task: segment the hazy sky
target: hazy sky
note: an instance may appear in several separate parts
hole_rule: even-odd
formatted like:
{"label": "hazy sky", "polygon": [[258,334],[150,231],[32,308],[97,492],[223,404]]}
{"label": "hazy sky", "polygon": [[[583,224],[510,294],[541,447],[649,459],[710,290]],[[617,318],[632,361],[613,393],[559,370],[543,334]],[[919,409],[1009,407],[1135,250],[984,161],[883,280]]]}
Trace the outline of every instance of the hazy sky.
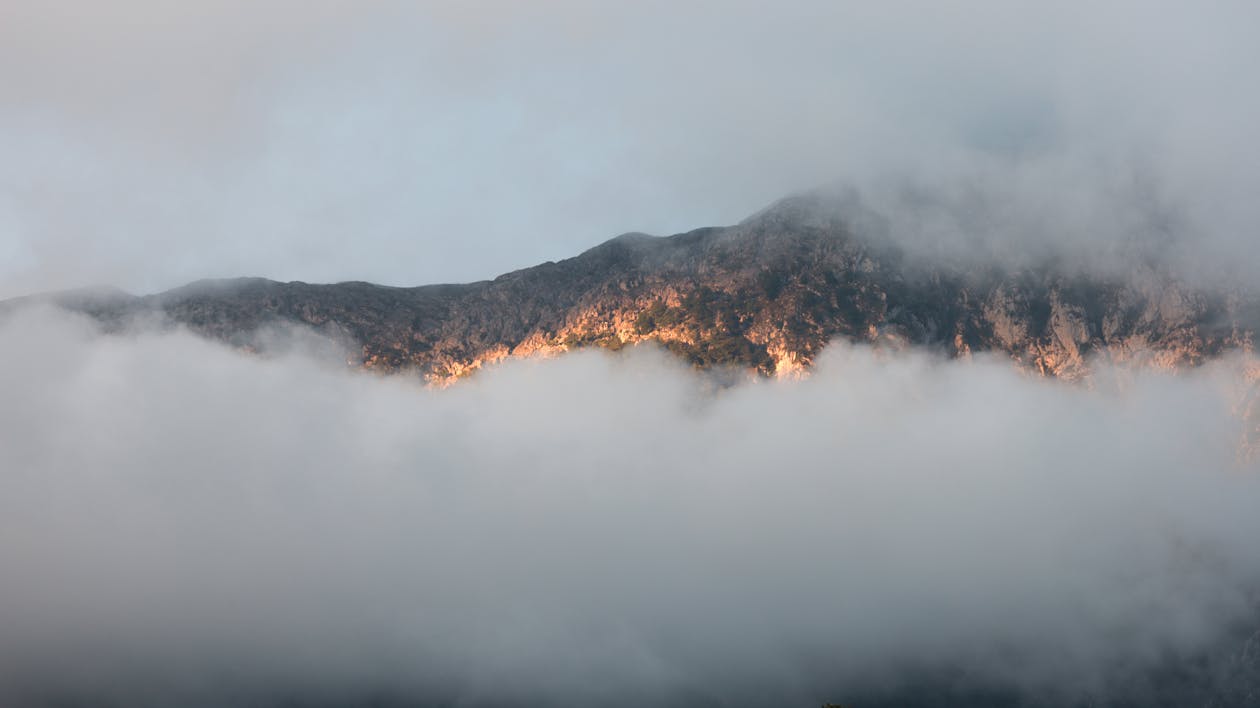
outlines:
{"label": "hazy sky", "polygon": [[[878,2],[463,2],[160,0],[5,0],[0,15],[0,296],[99,282],[144,292],[201,277],[251,275],[312,281],[363,279],[398,284],[474,279],[568,255],[626,230],[662,233],[736,221],[786,193],[841,179],[864,187],[908,179],[971,205],[978,192],[1000,207],[995,229],[1035,239],[1092,241],[1151,224],[1114,207],[1139,202],[1220,262],[1260,263],[1254,229],[1260,157],[1252,132],[1260,124],[1258,6],[1250,2]],[[934,239],[951,226],[916,226]]]}

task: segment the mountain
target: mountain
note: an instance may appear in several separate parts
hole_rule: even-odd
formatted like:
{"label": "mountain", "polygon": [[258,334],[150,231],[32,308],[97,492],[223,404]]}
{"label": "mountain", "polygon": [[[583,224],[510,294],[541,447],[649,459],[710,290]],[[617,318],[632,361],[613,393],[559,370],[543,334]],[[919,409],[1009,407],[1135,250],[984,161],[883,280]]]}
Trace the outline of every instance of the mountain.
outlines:
{"label": "mountain", "polygon": [[1167,368],[1192,367],[1229,349],[1250,350],[1260,319],[1260,300],[1242,294],[1193,289],[1158,267],[1136,264],[1127,275],[1105,275],[1048,264],[1007,269],[996,265],[929,264],[913,259],[888,236],[880,221],[853,196],[816,193],[787,198],[734,226],[700,229],[664,238],[625,233],[579,255],[468,284],[398,288],[355,282],[324,285],[251,279],[207,281],[140,298],[117,291],[74,291],[44,297],[70,309],[85,312],[113,330],[152,317],[243,347],[259,347],[258,335],[269,325],[288,322],[311,326],[353,345],[352,363],[376,371],[414,370],[431,382],[447,383],[505,357],[550,354],[591,345],[612,349],[655,340],[698,367],[733,366],[782,377],[807,369],[828,342],[838,339],[894,347],[927,347],[953,357],[996,351],[1041,374],[1071,379],[1088,378],[1091,358]]}
{"label": "mountain", "polygon": [[[806,370],[829,342],[841,340],[892,348],[922,347],[956,358],[986,352],[1005,356],[1033,372],[1071,380],[1089,379],[1095,360],[1173,369],[1191,368],[1233,349],[1250,352],[1260,320],[1260,301],[1244,292],[1194,287],[1153,263],[1135,259],[1126,270],[1084,268],[1059,261],[1012,268],[979,256],[971,262],[927,262],[897,246],[879,217],[853,198],[814,194],[785,199],[734,226],[702,229],[667,237],[624,234],[565,261],[540,265],[477,283],[400,288],[357,282],[322,285],[252,279],[205,281],[142,298],[113,289],[79,290],[0,303],[0,310],[43,300],[89,315],[113,332],[150,324],[177,325],[242,348],[263,348],[269,325],[301,324],[353,345],[352,364],[376,371],[413,371],[435,383],[448,383],[506,357],[556,353],[583,347],[619,348],[642,342],[657,342],[698,367],[731,366],[782,377]],[[1255,706],[1260,692],[1260,636],[1253,621],[1197,656],[1168,655],[1149,680],[1157,695],[1134,690],[1134,699],[1106,702],[1116,706],[1162,705]],[[971,685],[967,677],[951,672],[912,676],[899,693],[852,697],[852,706],[1020,705],[1018,696]],[[1260,386],[1241,391],[1242,450],[1249,455],[1260,445]]]}

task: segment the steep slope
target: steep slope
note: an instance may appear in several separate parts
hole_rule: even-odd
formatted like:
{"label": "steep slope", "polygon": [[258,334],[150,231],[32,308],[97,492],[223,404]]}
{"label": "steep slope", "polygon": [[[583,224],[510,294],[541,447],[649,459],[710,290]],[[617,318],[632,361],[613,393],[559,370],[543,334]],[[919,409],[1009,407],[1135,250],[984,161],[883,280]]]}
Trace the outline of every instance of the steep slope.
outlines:
{"label": "steep slope", "polygon": [[806,369],[829,341],[837,338],[886,346],[923,346],[957,357],[983,351],[1002,352],[1035,372],[1072,379],[1088,376],[1091,357],[1172,368],[1193,366],[1230,348],[1250,349],[1260,316],[1256,301],[1238,294],[1194,290],[1153,267],[1136,267],[1123,278],[1064,272],[1052,266],[1020,270],[915,264],[881,233],[879,219],[854,200],[815,194],[786,199],[732,227],[703,229],[663,238],[627,233],[562,262],[550,262],[477,283],[396,288],[357,282],[323,285],[255,279],[204,281],[149,297],[77,292],[60,294],[52,299],[117,329],[138,318],[153,317],[247,348],[264,325],[288,322],[309,325],[354,344],[353,363],[373,370],[414,370],[432,382],[449,382],[485,364],[508,357],[552,353],[587,346],[614,348],[655,340],[699,367],[730,365],[779,376]]}

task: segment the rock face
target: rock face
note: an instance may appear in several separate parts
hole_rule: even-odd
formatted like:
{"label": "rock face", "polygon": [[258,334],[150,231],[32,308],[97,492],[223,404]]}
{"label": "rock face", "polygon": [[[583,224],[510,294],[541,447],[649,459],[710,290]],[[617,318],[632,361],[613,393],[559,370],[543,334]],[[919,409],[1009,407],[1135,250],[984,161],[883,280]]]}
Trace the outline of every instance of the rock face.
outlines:
{"label": "rock face", "polygon": [[250,279],[201,282],[156,295],[135,298],[119,292],[66,293],[53,297],[62,305],[91,314],[110,328],[122,327],[135,318],[155,316],[211,337],[249,348],[264,325],[287,322],[309,325],[354,344],[352,363],[373,370],[412,370],[433,383],[449,383],[485,364],[508,357],[554,353],[586,346],[614,348],[654,340],[699,367],[728,365],[782,377],[807,369],[827,342],[838,339],[897,347],[929,347],[954,357],[996,351],[1041,374],[1071,379],[1087,378],[1093,358],[1169,368],[1191,367],[1230,348],[1249,350],[1260,319],[1258,302],[1240,295],[1191,289],[1154,267],[1136,267],[1126,277],[1104,277],[1046,267],[1017,270],[918,264],[880,234],[876,219],[845,199],[810,194],[786,199],[732,227],[700,229],[666,238],[627,233],[567,260],[543,264],[477,283],[399,288],[356,282],[323,285]]}

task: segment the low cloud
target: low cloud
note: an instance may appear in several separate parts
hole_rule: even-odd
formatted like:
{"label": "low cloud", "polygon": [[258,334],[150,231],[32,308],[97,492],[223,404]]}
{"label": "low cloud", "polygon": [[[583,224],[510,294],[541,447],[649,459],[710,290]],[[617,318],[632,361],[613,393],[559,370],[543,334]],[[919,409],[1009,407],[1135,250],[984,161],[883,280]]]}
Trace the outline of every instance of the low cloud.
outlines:
{"label": "low cloud", "polygon": [[1191,685],[1221,688],[1229,654],[1256,625],[1260,480],[1237,456],[1239,423],[1230,413],[1237,372],[1226,362],[1187,376],[1121,376],[1092,390],[1024,376],[1002,361],[943,362],[926,356],[833,346],[804,382],[751,382],[719,388],[660,352],[588,353],[495,366],[447,390],[429,390],[408,379],[356,373],[294,350],[268,357],[247,356],[183,333],[98,336],[85,320],[36,310],[0,323],[0,542],[0,695],[6,705],[83,701],[93,705],[339,705],[374,700],[410,705],[804,705],[905,696],[917,686],[980,686],[1052,705],[1089,696],[1155,702],[1159,668],[1173,664],[1187,677],[1191,657],[1218,657]]}

